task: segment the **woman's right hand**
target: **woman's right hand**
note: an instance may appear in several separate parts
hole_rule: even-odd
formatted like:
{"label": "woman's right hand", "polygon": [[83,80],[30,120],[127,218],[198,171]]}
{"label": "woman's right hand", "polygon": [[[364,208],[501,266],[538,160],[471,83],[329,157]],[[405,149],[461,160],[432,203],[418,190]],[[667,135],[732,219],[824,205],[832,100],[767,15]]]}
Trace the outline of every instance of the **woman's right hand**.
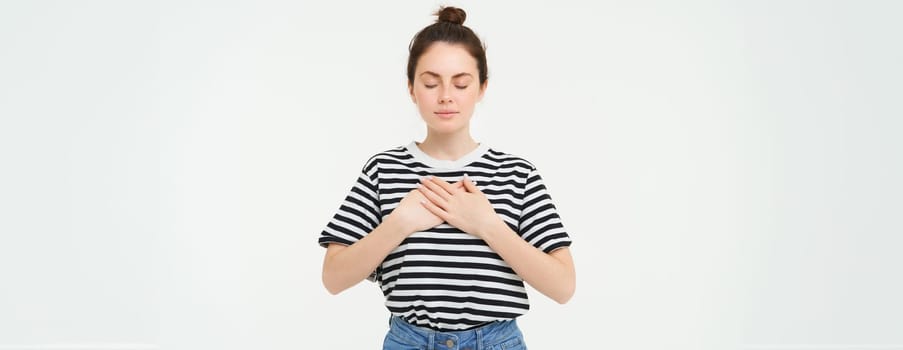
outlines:
{"label": "woman's right hand", "polygon": [[[396,220],[402,227],[406,228],[407,234],[426,230],[442,224],[444,221],[424,207],[420,202],[429,200],[416,188],[406,194],[388,217],[392,220]],[[457,182],[452,185],[459,187],[463,187],[463,182]]]}

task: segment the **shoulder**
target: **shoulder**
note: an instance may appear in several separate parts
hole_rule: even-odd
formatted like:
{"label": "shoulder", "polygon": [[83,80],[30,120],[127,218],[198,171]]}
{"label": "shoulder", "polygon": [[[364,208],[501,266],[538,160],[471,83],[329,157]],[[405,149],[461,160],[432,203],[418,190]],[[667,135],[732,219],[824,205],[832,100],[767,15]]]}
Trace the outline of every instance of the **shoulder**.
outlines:
{"label": "shoulder", "polygon": [[406,145],[398,146],[383,150],[372,154],[363,165],[362,170],[366,173],[370,173],[375,169],[377,169],[379,164],[389,162],[395,162],[404,161],[412,158],[412,156],[407,152]]}
{"label": "shoulder", "polygon": [[483,157],[484,158],[496,163],[501,168],[511,168],[529,173],[535,171],[536,167],[533,162],[532,162],[525,157],[519,154],[507,152],[491,146]]}

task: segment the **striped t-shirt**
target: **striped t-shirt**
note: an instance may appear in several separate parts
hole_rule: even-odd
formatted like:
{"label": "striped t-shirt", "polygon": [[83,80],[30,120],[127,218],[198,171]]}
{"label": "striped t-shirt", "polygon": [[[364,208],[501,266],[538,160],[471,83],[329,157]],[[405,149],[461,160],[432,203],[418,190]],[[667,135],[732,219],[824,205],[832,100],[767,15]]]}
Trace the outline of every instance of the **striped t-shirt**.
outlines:
{"label": "striped t-shirt", "polygon": [[[405,195],[416,187],[422,177],[432,175],[450,183],[461,181],[465,173],[487,197],[495,210],[513,231],[531,244],[547,253],[571,245],[571,240],[565,229],[535,166],[523,158],[495,150],[482,143],[473,151],[456,161],[438,160],[421,151],[416,141],[405,146],[401,146],[378,153],[368,160],[346,198],[319,237],[319,244],[325,247],[332,243],[350,245],[369,233],[394,209]],[[391,313],[413,324],[439,330],[463,330],[494,320],[512,319],[525,313],[530,308],[523,280],[484,241],[444,222],[429,230],[413,233],[388,255],[369,279],[378,282],[386,299],[385,305]]]}

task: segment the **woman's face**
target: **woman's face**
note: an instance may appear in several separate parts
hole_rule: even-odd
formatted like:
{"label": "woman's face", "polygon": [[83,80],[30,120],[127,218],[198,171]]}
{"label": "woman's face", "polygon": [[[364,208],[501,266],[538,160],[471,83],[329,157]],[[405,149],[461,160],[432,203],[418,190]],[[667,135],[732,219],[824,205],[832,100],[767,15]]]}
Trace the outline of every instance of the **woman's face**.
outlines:
{"label": "woman's face", "polygon": [[435,42],[422,54],[417,63],[413,84],[408,86],[413,101],[417,106],[420,114],[431,131],[445,134],[452,133],[469,128],[469,122],[475,106],[482,98],[486,84],[480,85],[476,59],[468,53],[463,46],[439,42]]}

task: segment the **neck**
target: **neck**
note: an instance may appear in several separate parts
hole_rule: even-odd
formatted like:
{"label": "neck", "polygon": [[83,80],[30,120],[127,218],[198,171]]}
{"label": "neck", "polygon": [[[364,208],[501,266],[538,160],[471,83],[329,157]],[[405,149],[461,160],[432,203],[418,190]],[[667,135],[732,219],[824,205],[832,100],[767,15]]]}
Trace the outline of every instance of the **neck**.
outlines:
{"label": "neck", "polygon": [[477,148],[479,144],[472,138],[468,130],[461,130],[461,132],[450,134],[441,134],[435,133],[429,130],[426,139],[418,144],[420,148],[423,152],[436,159],[445,160],[457,160]]}

